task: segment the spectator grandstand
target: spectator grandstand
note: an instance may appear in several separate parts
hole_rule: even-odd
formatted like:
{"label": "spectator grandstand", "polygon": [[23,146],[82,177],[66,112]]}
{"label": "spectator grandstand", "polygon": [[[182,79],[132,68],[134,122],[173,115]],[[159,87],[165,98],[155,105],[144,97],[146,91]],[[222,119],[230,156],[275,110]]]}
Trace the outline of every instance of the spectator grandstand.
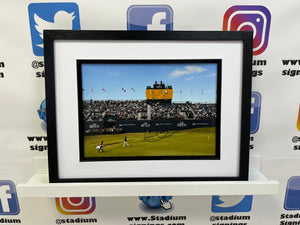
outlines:
{"label": "spectator grandstand", "polygon": [[144,100],[121,101],[113,100],[104,100],[100,101],[83,101],[83,115],[85,121],[102,121],[105,116],[111,116],[115,117],[118,121],[125,120],[173,120],[178,119],[183,120],[216,119],[216,104],[208,103],[192,103],[188,102],[182,103],[164,103],[156,102],[152,103],[148,101]]}

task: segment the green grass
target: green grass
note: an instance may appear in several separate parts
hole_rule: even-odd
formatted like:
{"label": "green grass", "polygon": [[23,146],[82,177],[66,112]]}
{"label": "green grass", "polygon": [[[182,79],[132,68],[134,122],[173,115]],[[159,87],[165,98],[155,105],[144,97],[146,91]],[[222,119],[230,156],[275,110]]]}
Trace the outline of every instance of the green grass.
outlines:
{"label": "green grass", "polygon": [[[188,130],[184,130],[176,132],[171,131],[167,133],[161,133],[153,132],[145,134],[146,133],[132,133],[120,134],[106,135],[84,136],[84,155],[86,158],[93,157],[125,157],[148,156],[215,156],[215,127],[210,127],[208,128],[197,128]],[[103,140],[104,148],[104,152],[98,153],[96,148]],[[123,143],[125,135],[127,136],[127,141],[130,146],[125,146],[123,149]],[[148,137],[145,142],[145,135]]]}

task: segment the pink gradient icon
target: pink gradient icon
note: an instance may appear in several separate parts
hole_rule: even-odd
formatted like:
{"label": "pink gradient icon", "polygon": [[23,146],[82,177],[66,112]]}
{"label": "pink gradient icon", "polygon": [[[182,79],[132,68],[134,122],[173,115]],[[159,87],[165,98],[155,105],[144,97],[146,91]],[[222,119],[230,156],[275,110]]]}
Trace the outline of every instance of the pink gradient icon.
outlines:
{"label": "pink gradient icon", "polygon": [[297,121],[297,128],[299,132],[300,130],[300,106],[299,104],[299,109]]}
{"label": "pink gradient icon", "polygon": [[65,197],[61,198],[55,198],[57,210],[61,213],[65,215],[71,215],[88,214],[92,213],[95,209],[96,206],[95,201],[95,197]]}
{"label": "pink gradient icon", "polygon": [[253,31],[253,55],[259,55],[264,52],[267,47],[268,43],[271,19],[271,15],[269,11],[266,7],[262,6],[250,6],[245,5],[241,6],[234,6],[228,9],[224,15],[223,24],[223,31]]}

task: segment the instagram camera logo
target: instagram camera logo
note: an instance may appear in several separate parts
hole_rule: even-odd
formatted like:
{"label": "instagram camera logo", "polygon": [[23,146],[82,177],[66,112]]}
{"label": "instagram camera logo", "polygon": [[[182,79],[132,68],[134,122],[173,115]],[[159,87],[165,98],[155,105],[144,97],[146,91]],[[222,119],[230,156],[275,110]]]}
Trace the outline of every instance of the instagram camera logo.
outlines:
{"label": "instagram camera logo", "polygon": [[260,120],[261,102],[261,98],[262,100],[261,94],[258,92],[254,91],[252,92],[251,101],[251,113],[250,130],[250,134],[253,134],[257,132],[259,128]]}
{"label": "instagram camera logo", "polygon": [[259,55],[264,52],[267,47],[268,43],[269,33],[270,27],[271,15],[268,9],[262,6],[233,6],[227,10],[224,16],[223,25],[223,31],[253,31],[253,55]]}
{"label": "instagram camera logo", "polygon": [[67,215],[71,215],[88,214],[92,213],[95,209],[96,205],[95,201],[95,197],[65,197],[61,198],[55,198],[56,203],[56,207],[58,211],[62,214]]}
{"label": "instagram camera logo", "polygon": [[53,29],[80,30],[79,9],[77,3],[31,3],[28,7],[30,26],[32,42],[33,51],[36,56],[44,56],[43,35],[43,29]]}
{"label": "instagram camera logo", "polygon": [[133,5],[128,8],[127,13],[127,30],[145,30],[152,31],[150,30],[172,31],[173,29],[173,11],[171,7],[167,5]]}
{"label": "instagram camera logo", "polygon": [[15,215],[19,214],[20,210],[18,201],[16,189],[14,184],[12,181],[4,180],[2,181],[0,181],[0,199],[1,203],[0,210],[0,215]]}

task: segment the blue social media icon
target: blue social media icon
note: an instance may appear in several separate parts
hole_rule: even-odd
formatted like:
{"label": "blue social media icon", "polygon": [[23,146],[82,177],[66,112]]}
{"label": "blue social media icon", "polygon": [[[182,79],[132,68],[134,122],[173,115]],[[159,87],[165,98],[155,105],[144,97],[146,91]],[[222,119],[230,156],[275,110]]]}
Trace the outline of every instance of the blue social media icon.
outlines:
{"label": "blue social media icon", "polygon": [[157,208],[161,207],[163,202],[168,202],[174,197],[170,196],[140,196],[139,199],[146,205],[151,208]]}
{"label": "blue social media icon", "polygon": [[287,210],[300,210],[300,176],[293,176],[288,180],[287,185],[285,199],[284,204],[284,208]]}
{"label": "blue social media icon", "polygon": [[79,11],[78,5],[75,3],[31,3],[28,7],[31,35],[33,51],[36,56],[44,56],[43,35],[43,30],[45,29],[62,30],[60,29],[69,30],[80,30],[80,26]]}
{"label": "blue social media icon", "polygon": [[6,180],[2,180],[1,182],[0,180],[0,199],[1,203],[0,208],[0,215],[15,215],[19,214],[20,210],[18,200],[15,186],[13,182],[11,181]]}
{"label": "blue social media icon", "polygon": [[261,102],[261,98],[262,98],[260,93],[256,91],[254,91],[252,92],[251,103],[251,115],[250,130],[250,134],[253,134],[257,132],[259,128],[260,120]]}
{"label": "blue social media icon", "polygon": [[167,5],[133,5],[128,8],[127,13],[127,30],[146,30],[150,31],[153,30],[168,31],[172,31],[173,29],[173,11],[171,7]]}
{"label": "blue social media icon", "polygon": [[37,111],[40,119],[44,121],[46,123],[47,123],[46,110],[46,100],[43,100],[41,104],[40,103],[40,107]]}
{"label": "blue social media icon", "polygon": [[252,206],[252,202],[253,196],[251,195],[247,195],[245,196],[212,196],[212,204],[211,208],[212,212],[218,213],[231,212],[247,212],[251,211]]}

